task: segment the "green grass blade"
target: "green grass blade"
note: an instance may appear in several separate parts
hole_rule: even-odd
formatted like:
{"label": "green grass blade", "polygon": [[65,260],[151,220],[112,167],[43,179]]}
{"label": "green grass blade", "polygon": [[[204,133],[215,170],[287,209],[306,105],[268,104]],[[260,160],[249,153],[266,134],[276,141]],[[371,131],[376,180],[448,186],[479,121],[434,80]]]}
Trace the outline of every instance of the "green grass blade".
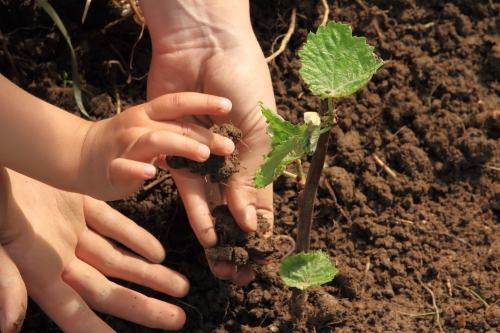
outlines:
{"label": "green grass blade", "polygon": [[89,118],[89,116],[83,105],[82,98],[78,68],[76,57],[69,35],[63,23],[60,19],[57,13],[53,7],[49,4],[48,0],[35,0],[47,13],[52,19],[59,29],[65,38],[70,48],[71,52],[72,75],[74,96],[76,102],[82,114]]}

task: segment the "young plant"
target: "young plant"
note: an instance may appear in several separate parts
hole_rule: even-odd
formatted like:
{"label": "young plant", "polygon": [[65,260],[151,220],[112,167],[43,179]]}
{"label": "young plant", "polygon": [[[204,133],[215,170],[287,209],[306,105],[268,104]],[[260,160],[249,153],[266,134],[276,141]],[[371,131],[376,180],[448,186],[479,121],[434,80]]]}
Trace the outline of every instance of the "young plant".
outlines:
{"label": "young plant", "polygon": [[[365,38],[352,36],[352,31],[349,25],[331,21],[327,26],[321,25],[316,33],[309,33],[307,40],[299,54],[302,67],[299,72],[312,94],[320,96],[323,100],[319,112],[308,112],[304,114],[305,124],[295,125],[288,122],[261,103],[261,110],[268,123],[267,131],[272,139],[272,151],[264,158],[264,162],[257,171],[254,178],[254,185],[260,188],[272,183],[280,174],[297,178],[299,194],[297,198],[299,209],[299,214],[297,228],[296,253],[308,253],[310,249],[310,236],[313,213],[313,206],[326,156],[331,127],[338,122],[337,110],[333,106],[333,99],[348,96],[367,84],[377,69],[383,65],[383,61],[373,53],[373,47],[368,45]],[[293,284],[294,289],[292,295],[292,314],[300,318],[302,313],[301,300],[306,296],[298,297],[306,292]],[[300,162],[305,154],[312,156],[309,171],[305,182]],[[296,175],[286,170],[288,164],[294,164],[297,171]]]}

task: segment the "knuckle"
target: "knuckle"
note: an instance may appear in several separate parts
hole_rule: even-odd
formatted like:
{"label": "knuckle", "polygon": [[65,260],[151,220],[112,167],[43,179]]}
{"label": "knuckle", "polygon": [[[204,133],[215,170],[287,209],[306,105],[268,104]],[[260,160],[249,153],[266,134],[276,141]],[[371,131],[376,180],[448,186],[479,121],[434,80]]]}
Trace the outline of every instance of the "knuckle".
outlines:
{"label": "knuckle", "polygon": [[181,93],[174,93],[168,96],[171,98],[169,98],[170,106],[174,108],[176,108],[184,106],[186,103],[186,99],[185,94]]}
{"label": "knuckle", "polygon": [[182,122],[181,125],[181,134],[186,137],[190,137],[192,134],[193,130],[190,124],[186,122]]}
{"label": "knuckle", "polygon": [[143,140],[144,140],[144,144],[150,146],[155,146],[158,144],[159,140],[159,136],[157,132],[149,132],[145,134]]}

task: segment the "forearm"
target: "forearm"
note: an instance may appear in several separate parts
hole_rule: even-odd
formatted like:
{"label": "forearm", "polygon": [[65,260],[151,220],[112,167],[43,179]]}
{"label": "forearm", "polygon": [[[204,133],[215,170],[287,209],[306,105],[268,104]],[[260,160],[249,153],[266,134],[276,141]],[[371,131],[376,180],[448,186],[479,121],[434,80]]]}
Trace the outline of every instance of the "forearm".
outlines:
{"label": "forearm", "polygon": [[82,145],[85,138],[85,134],[90,126],[90,122],[86,121],[45,102],[31,95],[0,75],[0,164],[25,175],[61,189],[72,191],[76,191],[75,185],[78,175],[81,158],[80,154]]}

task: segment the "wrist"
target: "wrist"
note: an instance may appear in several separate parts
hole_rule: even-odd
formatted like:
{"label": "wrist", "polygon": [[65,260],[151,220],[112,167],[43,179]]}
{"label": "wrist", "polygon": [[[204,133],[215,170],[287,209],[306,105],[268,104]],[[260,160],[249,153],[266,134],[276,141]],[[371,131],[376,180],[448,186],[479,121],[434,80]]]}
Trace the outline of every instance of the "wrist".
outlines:
{"label": "wrist", "polygon": [[185,49],[198,48],[210,48],[215,47],[223,49],[228,49],[241,44],[242,39],[246,41],[249,35],[255,38],[251,25],[248,1],[239,1],[229,2],[225,0],[175,0],[163,1],[141,0],[140,5],[146,19],[153,46],[153,51],[159,53],[170,53]]}

